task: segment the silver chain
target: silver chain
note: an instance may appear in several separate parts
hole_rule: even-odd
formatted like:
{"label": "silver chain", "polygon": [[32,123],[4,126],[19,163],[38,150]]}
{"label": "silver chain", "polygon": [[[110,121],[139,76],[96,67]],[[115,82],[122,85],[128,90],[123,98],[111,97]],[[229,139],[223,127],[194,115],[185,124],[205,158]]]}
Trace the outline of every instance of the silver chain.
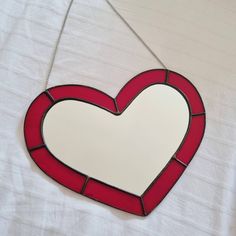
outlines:
{"label": "silver chain", "polygon": [[163,62],[155,53],[145,42],[140,36],[134,29],[116,9],[111,3],[109,0],[105,0],[107,3],[111,8],[124,23],[131,31],[139,40],[151,54],[163,67],[163,68],[167,69],[166,65]]}
{"label": "silver chain", "polygon": [[[131,26],[125,19],[116,9],[111,3],[109,0],[105,0],[106,2],[114,12],[124,23],[138,39],[150,53],[163,67],[163,68],[167,69],[167,68],[160,58],[156,55],[154,51],[150,48],[140,36]],[[52,59],[50,63],[49,68],[47,75],[45,88],[46,90],[48,85],[50,74],[51,76],[52,67],[53,67],[56,55],[61,38],[69,13],[74,0],[71,0],[68,7],[65,17],[63,21],[62,25],[57,41],[53,52]]]}

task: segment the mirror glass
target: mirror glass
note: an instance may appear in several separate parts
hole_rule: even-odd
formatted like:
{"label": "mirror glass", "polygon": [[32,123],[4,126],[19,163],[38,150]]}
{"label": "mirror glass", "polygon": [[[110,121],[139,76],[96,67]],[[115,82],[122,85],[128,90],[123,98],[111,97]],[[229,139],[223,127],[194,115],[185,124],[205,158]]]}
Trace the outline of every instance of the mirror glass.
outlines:
{"label": "mirror glass", "polygon": [[165,166],[176,151],[181,143],[187,130],[189,121],[189,111],[187,103],[182,95],[177,91],[171,87],[166,85],[154,85],[142,91],[121,115],[116,116],[109,112],[95,106],[80,101],[70,100],[65,100],[57,103],[49,110],[44,119],[42,129],[44,141],[51,153],[58,159],[67,165],[80,172],[111,185],[134,194],[141,195]]}

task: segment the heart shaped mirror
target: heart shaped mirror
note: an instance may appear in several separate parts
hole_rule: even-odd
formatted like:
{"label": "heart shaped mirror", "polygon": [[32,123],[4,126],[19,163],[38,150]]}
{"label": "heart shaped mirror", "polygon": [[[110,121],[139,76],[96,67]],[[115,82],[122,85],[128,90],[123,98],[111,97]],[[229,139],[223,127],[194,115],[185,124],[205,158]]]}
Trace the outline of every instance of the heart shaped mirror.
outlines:
{"label": "heart shaped mirror", "polygon": [[81,85],[66,85],[50,88],[35,99],[28,110],[25,120],[25,137],[28,150],[32,158],[43,171],[58,182],[69,188],[86,196],[114,207],[138,215],[148,215],[160,202],[173,186],[188,165],[196,151],[202,139],[205,127],[205,112],[203,104],[198,92],[192,84],[182,76],[176,73],[163,70],[150,70],[137,75],[124,86],[115,98],[111,97],[99,90]]}

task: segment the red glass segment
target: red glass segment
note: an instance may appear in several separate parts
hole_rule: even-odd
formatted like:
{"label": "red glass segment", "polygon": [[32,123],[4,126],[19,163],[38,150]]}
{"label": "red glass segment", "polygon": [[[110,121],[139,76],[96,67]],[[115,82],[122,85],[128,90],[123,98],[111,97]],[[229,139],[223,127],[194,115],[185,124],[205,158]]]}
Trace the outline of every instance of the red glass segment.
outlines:
{"label": "red glass segment", "polygon": [[70,99],[76,99],[88,102],[92,104],[95,104],[100,107],[104,108],[109,111],[116,112],[116,107],[113,98],[106,94],[96,89],[90,87],[77,85],[66,85],[62,86],[58,86],[51,88],[48,90],[52,96],[56,101],[59,100],[72,98]]}
{"label": "red glass segment", "polygon": [[90,179],[87,184],[84,193],[84,195],[100,202],[104,202],[108,205],[112,206],[112,207],[120,209],[124,211],[138,215],[143,215],[143,211],[142,209],[140,197],[131,194],[105,184],[93,179]]}
{"label": "red glass segment", "polygon": [[24,132],[26,144],[28,149],[34,148],[34,147],[42,144],[43,142],[41,132],[41,122],[45,112],[48,108],[52,106],[52,103],[45,93],[42,93],[33,101],[28,110],[25,118],[24,125]]}
{"label": "red glass segment", "polygon": [[136,76],[126,84],[125,85],[120,91],[116,98],[117,106],[118,104],[119,111],[123,111],[135,98],[141,92],[146,88],[153,84],[155,84],[164,83],[166,78],[166,71],[164,70],[151,70],[142,73]]}
{"label": "red glass segment", "polygon": [[191,82],[181,75],[175,72],[170,71],[168,77],[168,84],[175,87],[183,93],[187,99],[191,109],[192,114],[196,114],[205,112],[204,106],[201,98],[198,92],[194,86]]}
{"label": "red glass segment", "polygon": [[187,164],[191,161],[200,144],[204,133],[205,127],[205,115],[202,115],[198,116],[194,116],[192,117],[190,125],[189,130],[182,145],[178,151],[176,153],[176,157],[183,162]]}
{"label": "red glass segment", "polygon": [[174,185],[177,181],[183,172],[184,172],[185,168],[182,164],[173,159],[169,163],[165,169],[162,173],[154,182],[151,187],[147,190],[146,191],[143,196],[144,207],[147,214],[149,214],[163,199]]}
{"label": "red glass segment", "polygon": [[39,167],[44,172],[59,183],[76,192],[80,193],[82,189],[86,179],[86,176],[81,174],[70,168],[52,156],[46,148],[41,148],[30,152],[30,154],[32,158]]}

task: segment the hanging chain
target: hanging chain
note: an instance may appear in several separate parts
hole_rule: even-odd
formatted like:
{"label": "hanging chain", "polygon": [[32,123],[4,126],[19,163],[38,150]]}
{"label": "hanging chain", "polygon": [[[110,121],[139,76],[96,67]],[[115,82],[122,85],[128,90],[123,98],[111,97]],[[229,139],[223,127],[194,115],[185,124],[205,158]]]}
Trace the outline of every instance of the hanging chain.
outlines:
{"label": "hanging chain", "polygon": [[[116,9],[111,3],[109,0],[105,0],[106,2],[114,12],[123,22],[131,31],[138,39],[150,53],[163,67],[165,69],[167,69],[166,65],[163,62],[155,53],[145,42],[140,36],[118,11]],[[69,13],[74,0],[71,0],[67,9],[65,17],[63,21],[61,29],[53,52],[52,59],[50,63],[49,68],[47,75],[45,89],[47,89],[48,84],[50,76],[52,71],[52,67],[53,67],[56,55],[61,38]]]}
{"label": "hanging chain", "polygon": [[61,29],[59,33],[58,39],[57,39],[55,47],[53,53],[52,58],[50,62],[49,69],[47,75],[45,86],[45,91],[47,88],[49,80],[52,70],[54,63],[58,48],[58,46],[60,42],[62,34],[63,33],[66,22],[67,19],[73,2],[75,0],[71,0],[67,9],[66,14],[63,21]]}
{"label": "hanging chain", "polygon": [[134,29],[116,9],[111,3],[109,0],[105,0],[107,3],[111,8],[124,23],[132,32],[139,40],[144,46],[151,54],[163,67],[163,68],[167,69],[166,65],[163,62],[155,53],[145,42],[140,36]]}

